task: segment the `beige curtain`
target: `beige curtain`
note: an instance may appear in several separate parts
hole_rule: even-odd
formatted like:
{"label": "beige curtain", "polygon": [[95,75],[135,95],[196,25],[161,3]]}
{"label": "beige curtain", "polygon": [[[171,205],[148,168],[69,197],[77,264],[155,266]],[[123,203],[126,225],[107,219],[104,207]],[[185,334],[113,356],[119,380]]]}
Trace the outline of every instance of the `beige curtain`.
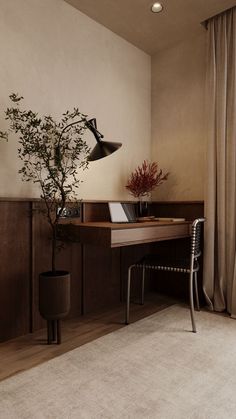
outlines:
{"label": "beige curtain", "polygon": [[203,288],[209,307],[213,310],[220,311],[227,310],[232,317],[236,317],[236,7],[209,20],[207,30],[208,43],[207,52],[207,108],[206,112],[208,141],[205,213],[207,220],[205,227],[204,260],[204,269]]}

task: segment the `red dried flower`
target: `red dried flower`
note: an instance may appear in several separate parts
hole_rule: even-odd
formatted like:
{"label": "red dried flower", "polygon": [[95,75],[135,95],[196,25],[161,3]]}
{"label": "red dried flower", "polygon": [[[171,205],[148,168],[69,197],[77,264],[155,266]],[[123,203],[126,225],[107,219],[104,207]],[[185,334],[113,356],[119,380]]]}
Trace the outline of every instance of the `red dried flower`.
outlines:
{"label": "red dried flower", "polygon": [[147,161],[145,159],[141,166],[138,166],[136,170],[130,174],[126,187],[134,197],[139,198],[148,194],[167,179],[169,175],[169,172],[163,174],[162,169],[158,170],[158,164],[155,162],[150,163]]}

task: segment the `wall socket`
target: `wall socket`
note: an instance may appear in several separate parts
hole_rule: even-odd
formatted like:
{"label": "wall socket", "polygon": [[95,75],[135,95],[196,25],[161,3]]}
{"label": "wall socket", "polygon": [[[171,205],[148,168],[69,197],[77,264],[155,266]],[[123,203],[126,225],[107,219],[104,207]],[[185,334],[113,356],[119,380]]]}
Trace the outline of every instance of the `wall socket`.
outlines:
{"label": "wall socket", "polygon": [[[61,218],[74,217],[80,217],[81,213],[81,208],[79,207],[65,207],[62,212],[61,217]],[[60,208],[58,208],[58,213],[60,210]]]}

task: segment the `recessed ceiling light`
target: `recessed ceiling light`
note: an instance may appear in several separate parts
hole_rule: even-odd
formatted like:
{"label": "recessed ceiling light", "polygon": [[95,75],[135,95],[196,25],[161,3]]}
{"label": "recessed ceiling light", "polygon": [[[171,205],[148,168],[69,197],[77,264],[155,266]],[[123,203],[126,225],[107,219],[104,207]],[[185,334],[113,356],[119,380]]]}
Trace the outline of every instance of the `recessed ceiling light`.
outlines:
{"label": "recessed ceiling light", "polygon": [[163,7],[161,3],[157,2],[155,2],[151,7],[151,11],[154,13],[158,13],[162,11],[163,9]]}

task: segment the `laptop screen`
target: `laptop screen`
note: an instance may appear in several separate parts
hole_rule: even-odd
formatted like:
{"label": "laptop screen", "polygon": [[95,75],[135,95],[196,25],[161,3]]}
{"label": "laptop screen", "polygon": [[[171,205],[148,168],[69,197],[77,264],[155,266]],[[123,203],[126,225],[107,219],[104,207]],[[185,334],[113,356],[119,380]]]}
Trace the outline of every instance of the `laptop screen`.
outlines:
{"label": "laptop screen", "polygon": [[114,222],[120,223],[131,222],[135,222],[136,220],[135,212],[133,204],[129,204],[117,202],[109,202],[108,204],[110,213],[111,221]]}

